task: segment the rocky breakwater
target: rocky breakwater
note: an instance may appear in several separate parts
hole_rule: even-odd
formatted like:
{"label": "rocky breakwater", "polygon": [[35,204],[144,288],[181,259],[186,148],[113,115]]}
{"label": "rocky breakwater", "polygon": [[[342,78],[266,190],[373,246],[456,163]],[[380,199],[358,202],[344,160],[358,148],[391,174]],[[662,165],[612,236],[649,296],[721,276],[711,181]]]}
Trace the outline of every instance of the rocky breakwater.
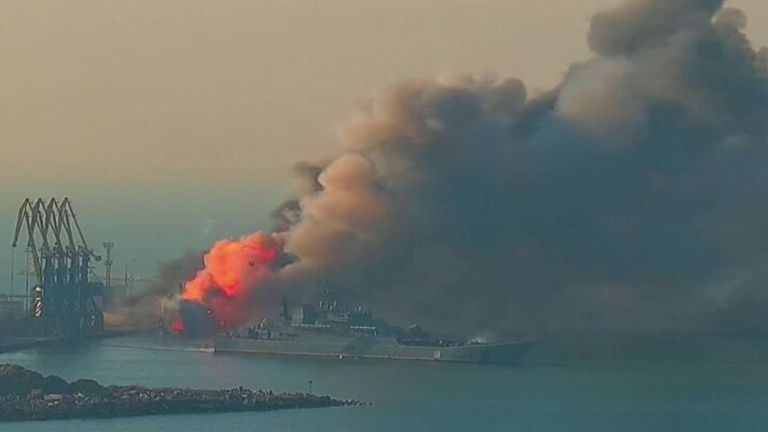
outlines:
{"label": "rocky breakwater", "polygon": [[139,386],[104,386],[91,379],[79,379],[70,383],[57,376],[46,376],[13,364],[1,364],[0,369],[0,421],[11,421],[134,416],[173,414],[204,413],[328,407],[356,405],[361,403],[350,400],[339,400],[326,396],[320,396],[302,393],[275,393],[268,391],[240,388],[224,390],[206,390],[171,388],[150,388]]}

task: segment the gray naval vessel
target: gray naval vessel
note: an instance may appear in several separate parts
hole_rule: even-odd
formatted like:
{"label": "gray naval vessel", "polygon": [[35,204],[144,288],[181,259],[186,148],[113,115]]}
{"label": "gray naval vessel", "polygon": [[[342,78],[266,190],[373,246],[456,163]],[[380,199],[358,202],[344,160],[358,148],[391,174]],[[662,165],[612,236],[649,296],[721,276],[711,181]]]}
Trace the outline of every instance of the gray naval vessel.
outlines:
{"label": "gray naval vessel", "polygon": [[236,332],[218,336],[214,339],[214,352],[265,355],[318,356],[344,359],[352,358],[487,363],[518,363],[533,346],[533,342],[525,340],[511,340],[492,342],[483,342],[476,340],[450,340],[429,335],[415,325],[403,330],[390,326],[384,322],[374,318],[370,310],[364,307],[348,308],[327,297],[314,304],[306,304],[296,307],[290,313],[284,299],[282,311],[276,320],[264,319],[256,325],[243,328]]}

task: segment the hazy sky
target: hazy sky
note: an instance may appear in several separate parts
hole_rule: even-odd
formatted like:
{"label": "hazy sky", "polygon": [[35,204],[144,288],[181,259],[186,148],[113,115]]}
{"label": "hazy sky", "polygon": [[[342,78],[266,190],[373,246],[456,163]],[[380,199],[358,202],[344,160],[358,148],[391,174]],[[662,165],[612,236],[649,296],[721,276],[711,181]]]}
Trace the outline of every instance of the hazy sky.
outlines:
{"label": "hazy sky", "polygon": [[[592,12],[617,0],[237,0],[0,0],[0,203],[0,263],[0,280],[8,281],[10,235],[17,205],[27,196],[71,196],[75,201],[88,238],[95,246],[108,239],[117,241],[118,267],[127,262],[139,273],[149,274],[158,260],[171,257],[188,247],[204,248],[220,236],[234,235],[265,227],[269,211],[289,189],[289,168],[295,161],[333,153],[335,129],[376,89],[401,78],[456,73],[487,74],[521,77],[532,89],[544,89],[556,83],[570,62],[589,57],[584,36]],[[768,44],[768,4],[763,0],[729,1],[730,6],[744,8],[750,20],[749,33],[756,45]]]}

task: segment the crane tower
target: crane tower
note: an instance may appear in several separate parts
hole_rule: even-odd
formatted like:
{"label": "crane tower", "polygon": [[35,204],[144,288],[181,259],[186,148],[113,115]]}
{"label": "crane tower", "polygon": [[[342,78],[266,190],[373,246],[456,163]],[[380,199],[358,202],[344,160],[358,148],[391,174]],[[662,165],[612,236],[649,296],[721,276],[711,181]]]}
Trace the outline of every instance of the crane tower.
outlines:
{"label": "crane tower", "polygon": [[30,308],[30,312],[36,332],[48,335],[69,335],[96,332],[103,330],[103,314],[94,297],[102,295],[103,287],[101,283],[91,280],[91,260],[100,261],[101,257],[95,254],[86,241],[69,198],[60,201],[54,198],[46,202],[42,199],[32,200],[26,199],[19,209],[12,247],[16,247],[23,234],[26,234],[26,246],[31,255],[35,282]]}

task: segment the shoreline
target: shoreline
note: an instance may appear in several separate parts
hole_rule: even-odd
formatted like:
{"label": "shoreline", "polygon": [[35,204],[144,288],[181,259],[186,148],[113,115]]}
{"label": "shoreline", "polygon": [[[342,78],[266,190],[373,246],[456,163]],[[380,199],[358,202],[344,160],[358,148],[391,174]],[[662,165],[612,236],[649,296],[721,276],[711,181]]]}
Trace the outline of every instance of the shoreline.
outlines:
{"label": "shoreline", "polygon": [[131,330],[105,330],[100,332],[88,334],[72,335],[48,337],[16,336],[0,336],[0,354],[9,353],[28,349],[43,348],[67,344],[127,336],[140,333],[139,331]]}
{"label": "shoreline", "polygon": [[69,383],[57,376],[45,376],[14,364],[1,364],[0,369],[0,423],[9,422],[99,418],[109,418],[184,414],[268,411],[283,409],[321,408],[366,405],[358,401],[334,399],[329,396],[304,393],[275,393],[269,390],[255,390],[241,387],[223,390],[190,389],[182,388],[151,388],[133,385],[125,386],[104,386],[91,379],[79,379]]}

